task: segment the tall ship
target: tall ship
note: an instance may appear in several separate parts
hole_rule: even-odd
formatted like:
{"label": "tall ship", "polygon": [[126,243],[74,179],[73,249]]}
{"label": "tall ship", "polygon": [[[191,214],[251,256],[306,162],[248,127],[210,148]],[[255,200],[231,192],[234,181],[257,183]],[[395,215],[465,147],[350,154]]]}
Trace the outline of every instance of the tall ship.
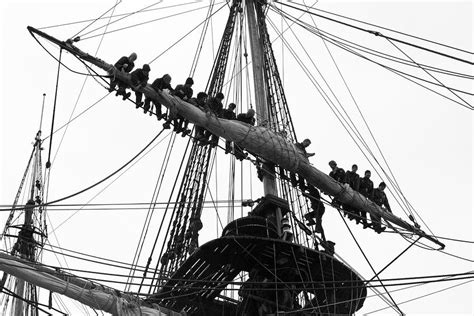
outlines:
{"label": "tall ship", "polygon": [[240,0],[222,1],[122,1],[107,3],[77,2],[52,6],[48,3],[8,3],[4,12],[5,42],[3,55],[2,166],[0,280],[0,315],[362,315],[473,314],[472,168],[473,68],[472,3],[390,3]]}

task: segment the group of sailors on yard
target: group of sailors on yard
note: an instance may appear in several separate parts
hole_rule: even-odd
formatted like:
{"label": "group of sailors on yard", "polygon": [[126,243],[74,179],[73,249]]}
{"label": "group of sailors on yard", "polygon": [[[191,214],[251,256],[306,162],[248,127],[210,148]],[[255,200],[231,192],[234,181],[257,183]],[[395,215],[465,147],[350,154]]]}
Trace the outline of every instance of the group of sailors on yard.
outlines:
{"label": "group of sailors on yard", "polygon": [[[134,70],[137,55],[133,53],[129,56],[123,56],[114,65],[117,71],[125,73],[130,73],[132,86],[112,76],[108,92],[113,92],[118,85],[115,96],[122,96],[124,101],[132,95],[125,90],[130,87],[135,93],[136,108],[143,107],[145,115],[148,111],[152,115],[154,109],[158,120],[165,119],[164,128],[169,129],[172,122],[174,127],[174,131],[185,136],[191,132],[188,128],[189,123],[185,118],[178,114],[173,117],[162,112],[162,105],[157,101],[147,97],[142,101],[143,97],[142,88],[146,87],[149,79],[150,66],[146,64]],[[194,98],[192,87],[194,83],[193,78],[187,78],[184,84],[179,84],[173,89],[171,85],[172,78],[168,73],[159,78],[155,79],[150,87],[156,91],[169,90],[170,93],[189,103],[194,105],[207,113],[211,113],[220,118],[231,120],[236,120],[255,126],[255,111],[251,108],[245,113],[235,114],[236,104],[231,102],[227,108],[223,107],[224,94],[219,91],[214,97],[210,97],[204,92],[200,92]],[[362,179],[357,173],[357,165],[353,165],[351,170],[346,172],[337,166],[336,162],[332,160],[329,164],[332,170],[329,174],[335,180],[347,185],[378,205],[391,212],[387,198],[384,192],[386,186],[384,182],[380,183],[378,188],[373,189],[373,183],[370,179],[371,173],[368,169]],[[308,183],[301,177],[297,180],[295,174],[290,174],[291,185],[299,187],[305,197],[310,200],[312,211],[304,216],[310,226],[315,225],[315,232],[323,232],[321,221],[324,211],[324,206],[320,199],[319,191],[312,185]],[[386,229],[381,226],[380,216],[370,213],[371,223],[367,221],[366,211],[354,208],[344,204],[334,199],[332,204],[343,209],[345,214],[351,220],[355,219],[357,223],[362,222],[364,228],[372,227],[378,234]],[[219,138],[204,128],[196,125],[194,138],[202,145],[209,144],[213,147],[217,146]],[[248,155],[238,146],[230,141],[226,141],[225,150],[226,154],[233,151],[236,158],[242,160]],[[306,148],[312,143],[308,138],[299,143],[295,143],[295,146],[300,153],[307,158],[313,156],[315,153],[307,153]]]}
{"label": "group of sailors on yard", "polygon": [[[392,213],[387,197],[384,191],[386,184],[382,181],[376,189],[370,179],[371,175],[371,170],[366,170],[362,179],[357,173],[358,167],[355,163],[350,170],[344,171],[343,169],[338,167],[336,161],[332,160],[328,163],[331,169],[329,176],[341,183],[346,184],[351,188],[379,206],[385,211]],[[351,220],[355,220],[358,223],[362,222],[364,228],[371,227],[378,233],[383,231],[387,228],[381,226],[381,219],[379,215],[370,213],[371,223],[368,223],[366,212],[365,210],[358,209],[342,203],[335,198],[332,203],[336,207],[342,207],[346,216]]]}
{"label": "group of sailors on yard", "polygon": [[[129,56],[123,56],[114,65],[117,71],[125,73],[130,73],[132,86],[130,87],[125,83],[112,76],[109,89],[109,92],[113,92],[118,85],[115,96],[122,96],[124,100],[128,99],[132,94],[125,89],[131,88],[135,93],[135,100],[136,108],[143,107],[145,115],[148,111],[152,115],[154,109],[158,120],[165,119],[164,128],[169,129],[172,122],[174,127],[173,130],[178,133],[182,133],[183,137],[191,133],[191,131],[188,127],[189,122],[182,115],[178,114],[173,117],[162,112],[162,105],[157,101],[146,97],[143,103],[143,97],[142,88],[146,87],[149,79],[150,66],[146,63],[141,67],[134,70],[135,62],[137,55],[133,53]],[[235,114],[236,103],[230,103],[226,109],[223,105],[224,96],[222,92],[218,92],[214,97],[210,97],[204,92],[199,92],[196,97],[193,97],[193,91],[192,87],[194,83],[193,78],[187,78],[184,84],[179,84],[173,89],[171,85],[172,78],[168,73],[160,78],[155,79],[151,85],[151,88],[158,92],[159,91],[167,90],[173,95],[199,108],[207,113],[211,113],[220,118],[231,120],[237,120],[251,125],[255,125],[255,111],[251,108],[245,113]],[[198,141],[200,145],[205,145],[209,144],[213,147],[217,146],[220,138],[202,127],[196,125],[194,138]],[[232,142],[226,141],[225,151],[226,155],[234,150],[234,155],[241,160],[248,156],[236,145],[232,146]]]}

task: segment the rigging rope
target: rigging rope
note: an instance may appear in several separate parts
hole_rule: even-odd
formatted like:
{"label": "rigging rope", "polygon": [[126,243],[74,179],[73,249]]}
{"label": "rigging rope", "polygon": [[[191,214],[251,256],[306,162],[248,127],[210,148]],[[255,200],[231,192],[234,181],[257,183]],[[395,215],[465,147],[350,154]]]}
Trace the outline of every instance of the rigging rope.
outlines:
{"label": "rigging rope", "polygon": [[[154,192],[153,193],[152,202],[148,210],[144,225],[142,229],[137,248],[134,255],[133,262],[134,265],[138,265],[138,262],[143,248],[150,224],[151,224],[151,219],[156,209],[156,201],[159,195],[168,164],[171,156],[171,151],[173,147],[176,138],[176,134],[173,134],[171,137],[166,150],[164,158],[165,163],[161,165]],[[135,274],[135,269],[131,269],[129,274],[130,278],[126,281],[131,282],[131,276]],[[124,289],[126,290],[130,290],[129,286]],[[164,219],[166,217],[166,213],[163,218]],[[149,261],[152,259],[149,257]]]}
{"label": "rigging rope", "polygon": [[[84,80],[79,93],[76,99],[76,101],[69,117],[68,123],[66,126],[66,128],[63,133],[60,141],[53,158],[53,163],[54,163],[61,147],[61,145],[64,139],[68,129],[69,125],[69,124],[81,97],[86,83],[89,76],[85,76]],[[108,26],[115,11],[116,6],[122,1],[120,0],[116,0],[116,3],[112,8],[111,16],[109,18],[108,23],[106,27],[95,52],[94,56],[97,56],[98,53],[102,43],[105,36],[105,32],[107,31]],[[89,69],[90,68],[86,65],[87,69]],[[73,36],[74,38],[77,34]],[[104,15],[106,14],[105,12]]]}
{"label": "rigging rope", "polygon": [[[390,173],[390,176],[385,172],[383,168],[378,162],[374,154],[370,153],[375,160],[386,176],[390,179],[392,176],[393,182],[391,180],[391,183],[396,185],[396,188],[403,197],[404,200],[408,203],[407,199],[404,196],[392,171],[390,166],[387,161],[370,127],[357,102],[356,101],[354,96],[348,85],[337,64],[325,40],[323,42],[340,76],[343,81],[345,86],[349,93],[359,113],[363,120],[363,121],[379,152]],[[406,209],[413,215],[410,209],[408,208]],[[315,27],[317,28],[316,24],[312,18]]]}
{"label": "rigging rope", "polygon": [[49,169],[51,166],[51,160],[50,162],[51,155],[52,141],[53,137],[52,136],[54,128],[55,114],[56,110],[57,98],[58,86],[59,82],[59,78],[61,63],[62,51],[62,47],[60,50],[59,56],[59,60],[57,73],[56,84],[54,101],[52,118],[51,131],[51,136],[49,146],[48,160],[46,164],[46,168]]}
{"label": "rigging rope", "polygon": [[[417,39],[448,48],[449,48],[470,54],[474,54],[472,52],[458,48],[445,44],[434,41],[429,40],[424,38],[412,35],[392,29],[384,27],[352,18],[342,15],[327,11],[317,8],[312,8],[310,9],[326,13],[347,19],[353,21],[357,22],[371,26],[373,26],[396,33]],[[294,2],[292,2],[296,5],[302,6],[303,5],[298,3]],[[283,5],[282,2],[281,5]],[[307,7],[306,4],[305,7]]]}
{"label": "rigging rope", "polygon": [[[97,186],[107,180],[125,168],[146,150],[161,134],[164,130],[163,128],[148,144],[133,157],[127,162],[112,173],[107,176],[104,178],[86,188],[69,195],[50,202],[38,205],[38,207],[43,207],[63,201],[71,198],[81,194]],[[23,206],[22,208],[18,208],[18,210],[23,209],[25,208]]]}
{"label": "rigging rope", "polygon": [[[393,38],[389,36],[384,35],[379,32],[374,31],[365,29],[340,21],[318,14],[314,13],[309,13],[308,13],[324,19],[356,29],[362,31],[378,36],[398,42],[407,45],[436,54],[465,63],[472,65],[474,65],[474,62],[469,61],[461,58],[440,52],[427,48],[411,43]],[[275,1],[275,2],[297,10],[302,11],[302,9],[297,8],[293,6],[279,1]]]}
{"label": "rigging rope", "polygon": [[213,10],[215,1],[213,0],[209,6],[208,12],[207,12],[205,21],[196,50],[191,67],[190,73],[189,73],[188,77],[194,77],[194,75],[197,65],[200,54],[201,53],[208,27],[212,11]]}
{"label": "rigging rope", "polygon": [[400,315],[404,315],[404,314],[398,306],[397,304],[384,284],[379,277],[377,272],[375,270],[370,262],[370,261],[361,247],[357,239],[352,232],[345,219],[341,213],[339,213],[339,214],[345,225],[362,254],[372,271],[373,271],[374,275],[380,283],[389,297],[393,303],[393,304],[392,308],[394,305],[400,314]]}
{"label": "rigging rope", "polygon": [[[367,53],[386,59],[414,67],[418,67],[423,66],[423,68],[428,68],[433,71],[439,72],[455,76],[472,79],[472,76],[465,74],[461,74],[447,70],[437,68],[432,66],[422,65],[418,65],[412,61],[406,60],[370,49],[355,43],[348,41],[324,31],[318,29],[314,30],[315,28],[304,22],[298,20],[285,12],[281,12],[277,7],[272,9],[279,14],[282,14],[289,19],[303,28],[312,33],[347,51],[355,55],[378,65],[388,70],[396,72],[398,74],[403,74],[437,86],[442,86],[441,84],[423,79],[419,77],[403,72],[377,62],[350,49],[348,47],[354,48],[355,46],[362,47],[358,49]],[[470,95],[472,93],[453,88],[449,88],[455,91]],[[454,102],[463,105],[463,104],[451,99]],[[351,44],[342,43],[347,42]],[[336,37],[339,41],[335,39]]]}
{"label": "rigging rope", "polygon": [[[107,24],[107,28],[109,24],[113,24],[128,17],[137,13],[139,13],[160,3],[164,1],[162,0],[160,0],[147,6],[137,11],[135,11],[110,23]],[[84,40],[90,38],[98,36],[96,35],[88,37],[83,37],[85,36],[100,29],[104,27],[104,25],[90,31],[86,33],[81,35],[82,36],[81,40]],[[91,24],[95,22],[96,20],[95,21],[91,23]]]}
{"label": "rigging rope", "polygon": [[[71,37],[69,38],[76,38],[82,32],[85,30],[93,24],[100,19],[110,11],[112,10],[112,13],[109,19],[109,24],[110,22],[111,17],[112,17],[116,7],[121,3],[121,0],[117,0],[115,5],[113,6],[102,14],[97,18],[95,19],[89,24],[79,31],[74,35]],[[108,27],[108,24],[107,25]],[[100,47],[100,44],[99,45]]]}
{"label": "rigging rope", "polygon": [[[148,64],[154,63],[153,62],[164,54],[169,50],[172,48],[185,38],[194,31],[202,24],[204,23],[210,18],[217,13],[223,8],[225,7],[225,4],[222,6],[208,17],[193,28],[181,37],[169,47],[166,49],[161,53],[150,61],[149,60]],[[199,9],[205,8],[208,6],[204,6],[206,7],[202,7]]]}
{"label": "rigging rope", "polygon": [[[405,52],[396,45],[394,44],[392,40],[388,39],[386,40],[390,43],[401,52],[421,69],[427,74],[440,84],[441,86],[445,88],[449,91],[455,96],[463,102],[464,102],[466,106],[471,107],[469,108],[474,109],[474,107],[472,106],[465,100],[455,93],[454,92],[453,90],[455,90],[459,92],[459,90],[454,89],[448,87],[444,84],[438,79],[432,75],[432,74],[422,67],[416,62]],[[470,95],[474,95],[473,93],[466,93]]]}
{"label": "rigging rope", "polygon": [[[182,6],[190,4],[194,4],[198,1],[193,1],[189,2],[175,5],[164,6],[164,7],[148,9],[137,11],[113,15],[112,17],[117,17],[135,14],[136,13],[142,13],[159,10],[165,9],[169,8]],[[68,26],[72,25],[77,24],[85,23],[98,20],[106,19],[109,17],[99,17],[101,18],[93,19],[83,20],[66,23],[60,24],[41,27],[37,28],[40,30],[59,27]]]}

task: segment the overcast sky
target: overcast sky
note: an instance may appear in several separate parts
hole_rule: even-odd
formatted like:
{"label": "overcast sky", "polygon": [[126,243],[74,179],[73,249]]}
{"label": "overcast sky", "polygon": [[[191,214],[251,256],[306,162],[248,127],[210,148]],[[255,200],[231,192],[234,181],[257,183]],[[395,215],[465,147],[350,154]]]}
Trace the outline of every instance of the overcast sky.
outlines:
{"label": "overcast sky", "polygon": [[[435,235],[465,240],[474,240],[472,210],[473,146],[472,111],[416,85],[380,67],[332,46],[327,50],[318,37],[292,26],[311,58],[306,55],[291,31],[285,32],[285,37],[320,83],[315,64],[372,147],[376,148],[332,60],[332,55],[384,154],[404,194],[424,221]],[[116,1],[7,1],[1,3],[0,138],[0,205],[10,205],[14,199],[31,151],[31,145],[39,126],[43,93],[47,94],[42,128],[43,136],[49,136],[58,63],[38,45],[26,30],[26,26],[42,27],[95,18],[111,7]],[[111,95],[70,124],[61,143],[64,129],[54,135],[49,200],[60,198],[80,190],[108,175],[129,160],[161,130],[161,123],[135,109],[133,105]],[[169,73],[173,78],[172,85],[184,82],[189,73],[199,37],[200,29],[168,51],[164,51],[205,17],[207,1],[174,9],[152,11],[110,26],[110,30],[195,8],[193,12],[107,35],[103,39],[99,36],[81,41],[77,46],[94,55],[100,42],[98,56],[111,64],[134,50],[138,55],[138,65],[157,59],[151,63],[151,79]],[[473,10],[471,1],[319,1],[315,7],[469,51],[473,50]],[[361,172],[371,167],[290,53],[276,39],[274,46],[298,138],[311,138],[312,144],[309,151],[317,153],[310,160],[316,168],[328,173],[328,161],[334,158],[344,170],[357,163]],[[51,244],[105,258],[131,263],[147,210],[81,210],[76,207],[68,211],[51,211],[47,217]],[[150,202],[169,138],[167,131],[161,143],[103,192],[106,184],[64,203],[85,203],[93,198],[92,203]],[[421,286],[393,293],[394,299],[407,315],[453,314],[470,316],[474,311],[472,282],[412,302],[400,303],[464,282],[456,281]],[[386,278],[462,273],[474,270],[472,263],[435,251],[413,247],[380,276]],[[55,126],[60,127],[106,94],[106,90],[89,77],[80,95],[85,77],[61,68]],[[350,226],[377,272],[410,244],[395,234],[377,235],[350,222]],[[327,239],[336,242],[336,252],[368,280],[373,274],[337,213],[327,207],[324,222]],[[405,57],[388,40],[305,15],[303,20],[333,34],[396,56]],[[195,73],[195,92],[204,90],[228,11],[225,7],[214,19]],[[417,62],[472,75],[472,66],[406,46],[398,45],[404,52]],[[228,200],[229,157],[220,151],[217,157],[210,186],[214,200]],[[245,163],[242,168],[243,180],[236,185],[236,199],[258,198],[262,193],[254,169]],[[158,202],[166,201],[188,138],[177,137],[173,156]],[[378,29],[382,33],[472,61],[472,55]],[[202,233],[201,242],[215,237],[221,230],[213,208],[206,208],[203,215],[207,233]],[[473,244],[446,241],[446,252],[473,260]],[[81,31],[85,24],[73,25],[43,30],[63,40]],[[473,93],[473,81],[434,74],[446,84]],[[154,1],[122,1],[115,13],[125,13],[145,7]],[[360,313],[370,313],[386,306],[379,298],[369,297]],[[104,267],[67,259],[70,268],[112,271]],[[149,238],[152,242],[162,218],[162,210],[156,211]],[[66,53],[63,61],[74,70],[86,70]],[[407,221],[406,216],[389,194],[394,213]],[[286,28],[285,22],[270,12],[269,16],[280,30]],[[53,255],[45,252],[44,261],[55,266],[60,265]],[[238,105],[239,111],[245,111],[251,103],[243,99]],[[223,222],[227,221],[226,207],[217,210]],[[44,143],[43,162],[47,160],[49,139]],[[46,48],[57,56],[59,50],[47,43]],[[4,223],[9,213],[0,211],[0,223]],[[375,314],[396,314],[392,308]],[[384,181],[372,171],[374,183]],[[176,1],[164,1],[158,7],[172,5]],[[148,244],[141,263],[145,262],[149,252]],[[425,73],[419,71],[415,74],[431,80]],[[66,299],[71,310],[77,308]],[[452,96],[441,89],[435,89],[441,93]],[[227,102],[233,101],[229,92]],[[472,98],[464,97],[472,105]]]}

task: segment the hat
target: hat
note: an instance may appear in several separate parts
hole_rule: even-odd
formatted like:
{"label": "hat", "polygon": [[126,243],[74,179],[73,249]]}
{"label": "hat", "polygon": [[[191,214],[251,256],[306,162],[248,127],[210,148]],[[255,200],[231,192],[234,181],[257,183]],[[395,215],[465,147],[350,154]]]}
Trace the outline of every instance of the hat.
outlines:
{"label": "hat", "polygon": [[224,96],[222,92],[220,92],[216,94],[216,98],[220,99],[224,99]]}
{"label": "hat", "polygon": [[334,165],[335,166],[338,164],[333,160],[332,159],[329,163],[330,166]]}
{"label": "hat", "polygon": [[190,77],[186,79],[185,84],[189,84],[193,85],[194,83],[193,79]]}
{"label": "hat", "polygon": [[150,71],[150,66],[148,64],[144,64],[142,68],[143,70]]}

